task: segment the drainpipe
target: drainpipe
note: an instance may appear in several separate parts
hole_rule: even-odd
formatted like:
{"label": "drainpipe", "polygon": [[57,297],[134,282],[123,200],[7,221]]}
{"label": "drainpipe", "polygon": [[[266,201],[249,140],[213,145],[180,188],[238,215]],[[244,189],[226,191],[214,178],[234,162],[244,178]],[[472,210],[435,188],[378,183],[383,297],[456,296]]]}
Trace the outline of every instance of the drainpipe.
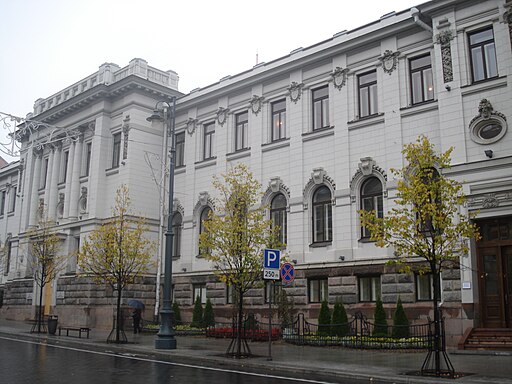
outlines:
{"label": "drainpipe", "polygon": [[413,17],[415,23],[432,34],[434,32],[433,31],[432,27],[431,27],[423,21],[421,20],[420,15],[420,11],[415,7],[414,7],[410,9],[411,16]]}

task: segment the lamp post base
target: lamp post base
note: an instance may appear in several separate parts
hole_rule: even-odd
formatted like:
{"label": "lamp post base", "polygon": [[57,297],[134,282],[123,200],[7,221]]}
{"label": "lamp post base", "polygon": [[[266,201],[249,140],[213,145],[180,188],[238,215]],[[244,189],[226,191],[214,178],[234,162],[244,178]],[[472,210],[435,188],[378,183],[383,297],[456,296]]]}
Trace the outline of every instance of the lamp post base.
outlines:
{"label": "lamp post base", "polygon": [[176,339],[174,337],[170,336],[158,336],[155,340],[155,349],[176,349],[177,345]]}

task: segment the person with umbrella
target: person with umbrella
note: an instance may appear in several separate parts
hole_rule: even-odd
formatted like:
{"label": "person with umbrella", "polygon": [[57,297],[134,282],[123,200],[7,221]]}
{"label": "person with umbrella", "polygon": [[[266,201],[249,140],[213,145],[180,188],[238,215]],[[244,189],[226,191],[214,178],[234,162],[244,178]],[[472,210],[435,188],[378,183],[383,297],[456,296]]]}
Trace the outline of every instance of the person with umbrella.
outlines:
{"label": "person with umbrella", "polygon": [[134,334],[140,333],[142,328],[141,325],[142,315],[142,311],[144,308],[144,304],[138,300],[131,299],[128,303],[128,305],[135,309],[132,313],[133,325]]}

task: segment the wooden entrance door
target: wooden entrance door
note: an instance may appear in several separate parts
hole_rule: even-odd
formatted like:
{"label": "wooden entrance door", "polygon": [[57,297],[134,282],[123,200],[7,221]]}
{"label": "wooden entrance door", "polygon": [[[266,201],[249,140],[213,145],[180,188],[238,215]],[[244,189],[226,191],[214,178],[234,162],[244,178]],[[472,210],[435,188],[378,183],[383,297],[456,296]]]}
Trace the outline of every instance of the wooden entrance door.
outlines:
{"label": "wooden entrance door", "polygon": [[482,320],[482,326],[489,328],[512,328],[512,217],[498,219],[488,220],[479,223],[480,231],[482,235],[482,240],[478,242],[478,268],[480,297]]}

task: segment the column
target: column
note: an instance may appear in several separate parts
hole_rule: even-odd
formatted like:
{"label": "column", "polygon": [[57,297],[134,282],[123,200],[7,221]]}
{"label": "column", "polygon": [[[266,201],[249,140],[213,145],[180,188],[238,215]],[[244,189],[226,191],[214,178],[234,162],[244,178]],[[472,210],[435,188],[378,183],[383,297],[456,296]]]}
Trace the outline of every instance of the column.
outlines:
{"label": "column", "polygon": [[69,202],[69,211],[68,218],[76,220],[78,217],[78,203],[80,192],[80,180],[81,164],[83,148],[84,138],[82,134],[78,141],[73,144],[74,150],[71,180]]}
{"label": "column", "polygon": [[33,163],[34,171],[33,176],[33,180],[31,185],[30,198],[30,214],[29,225],[33,227],[33,226],[37,226],[38,220],[39,198],[39,192],[41,172],[42,162],[42,151],[38,152],[34,150],[33,155],[34,159]]}
{"label": "column", "polygon": [[58,179],[61,149],[61,146],[55,145],[52,150],[50,157],[49,169],[51,172],[49,179],[46,186],[45,195],[47,206],[47,214],[49,220],[55,220],[56,216],[56,210],[58,195]]}
{"label": "column", "polygon": [[69,154],[67,168],[64,172],[66,172],[66,176],[65,195],[64,205],[63,218],[68,218],[69,214],[70,199],[71,191],[72,179],[74,163],[74,155],[76,146],[76,142],[73,142],[69,149]]}

